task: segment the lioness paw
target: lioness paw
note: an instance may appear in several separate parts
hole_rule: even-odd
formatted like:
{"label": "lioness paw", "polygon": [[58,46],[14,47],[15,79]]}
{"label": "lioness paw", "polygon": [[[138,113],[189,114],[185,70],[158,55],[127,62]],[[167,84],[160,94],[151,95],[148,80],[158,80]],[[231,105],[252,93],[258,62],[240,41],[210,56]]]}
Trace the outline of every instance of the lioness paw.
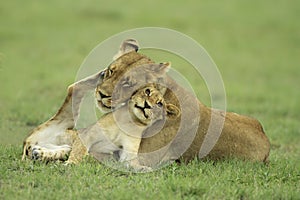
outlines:
{"label": "lioness paw", "polygon": [[32,149],[32,159],[35,160],[48,161],[61,160],[65,160],[69,157],[68,156],[71,149],[72,148],[68,145],[58,146],[52,146],[52,148],[47,148],[35,145]]}
{"label": "lioness paw", "polygon": [[34,146],[32,149],[32,159],[34,160],[38,160],[42,158],[43,156],[43,154],[42,147],[38,146]]}
{"label": "lioness paw", "polygon": [[135,158],[134,160],[132,160],[128,162],[125,164],[127,168],[131,168],[133,171],[138,172],[150,172],[154,170],[150,167],[142,165],[141,166]]}
{"label": "lioness paw", "polygon": [[140,166],[135,166],[133,167],[136,172],[150,172],[154,170],[151,168],[151,167],[139,165]]}

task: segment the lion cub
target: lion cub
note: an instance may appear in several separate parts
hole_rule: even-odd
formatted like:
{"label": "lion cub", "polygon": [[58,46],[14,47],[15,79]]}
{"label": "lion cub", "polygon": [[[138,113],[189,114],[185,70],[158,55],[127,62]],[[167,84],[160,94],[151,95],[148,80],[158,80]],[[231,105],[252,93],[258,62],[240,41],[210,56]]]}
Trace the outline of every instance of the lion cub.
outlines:
{"label": "lion cub", "polygon": [[145,87],[134,92],[128,102],[123,106],[114,111],[103,116],[100,119],[95,125],[89,128],[81,130],[78,133],[81,140],[86,147],[89,154],[94,156],[98,160],[103,161],[107,156],[111,158],[114,153],[119,152],[119,162],[125,162],[126,166],[138,171],[143,170],[148,170],[152,169],[139,164],[138,157],[138,151],[139,149],[143,131],[154,123],[159,120],[165,120],[166,117],[170,119],[176,119],[180,114],[180,110],[172,104],[166,104],[164,101],[163,96],[153,85]]}

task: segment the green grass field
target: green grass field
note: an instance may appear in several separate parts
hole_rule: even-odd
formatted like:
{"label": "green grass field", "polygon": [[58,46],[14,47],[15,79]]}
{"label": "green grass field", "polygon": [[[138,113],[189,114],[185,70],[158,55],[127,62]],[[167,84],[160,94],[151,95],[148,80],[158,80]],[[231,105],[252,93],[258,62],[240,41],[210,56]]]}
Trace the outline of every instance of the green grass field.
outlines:
{"label": "green grass field", "polygon": [[[261,1],[240,1],[236,0],[222,1],[135,1],[57,1],[11,1],[0,1],[0,79],[1,83],[0,104],[0,199],[172,199],[300,199],[300,107],[299,103],[300,95],[300,22],[300,2],[295,0]],[[48,164],[21,161],[22,142],[30,130],[53,115],[62,103],[67,86],[75,80],[77,71],[84,59],[95,46],[112,35],[131,28],[157,26],[174,29],[188,35],[201,44],[210,54],[219,68],[226,88],[228,110],[258,118],[263,124],[272,146],[269,166],[233,160],[221,162],[193,162],[188,165],[172,165],[153,173],[141,174],[127,174],[102,166],[90,159],[77,166],[65,166],[56,163]],[[190,80],[194,88],[204,88],[191,75]],[[209,105],[209,98],[205,92],[198,98]],[[180,70],[186,70],[172,62]]]}

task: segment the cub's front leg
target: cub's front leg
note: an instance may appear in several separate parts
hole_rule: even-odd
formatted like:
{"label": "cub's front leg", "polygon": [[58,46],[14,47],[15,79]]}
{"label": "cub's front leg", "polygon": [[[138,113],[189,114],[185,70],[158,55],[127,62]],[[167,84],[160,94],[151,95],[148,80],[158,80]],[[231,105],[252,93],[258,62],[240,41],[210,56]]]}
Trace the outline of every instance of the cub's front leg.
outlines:
{"label": "cub's front leg", "polygon": [[131,167],[136,171],[142,171],[146,172],[148,171],[152,171],[152,168],[147,166],[144,166],[139,163],[138,156],[138,151],[140,146],[141,138],[137,138],[126,136],[122,141],[122,145],[123,149],[122,150],[120,153],[120,160],[118,161],[126,163],[126,166]]}

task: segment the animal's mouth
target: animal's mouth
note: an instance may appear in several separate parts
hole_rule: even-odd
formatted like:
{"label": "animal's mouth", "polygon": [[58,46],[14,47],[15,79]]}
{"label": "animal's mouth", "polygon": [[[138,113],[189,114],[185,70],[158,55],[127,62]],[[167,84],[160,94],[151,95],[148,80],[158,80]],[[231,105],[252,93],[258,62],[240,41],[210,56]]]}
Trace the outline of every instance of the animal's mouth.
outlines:
{"label": "animal's mouth", "polygon": [[98,91],[98,93],[101,99],[108,98],[110,98],[110,96],[104,94],[100,91]]}
{"label": "animal's mouth", "polygon": [[106,95],[99,91],[98,90],[97,100],[98,106],[101,108],[108,109],[112,109],[113,107],[111,105],[111,96]]}
{"label": "animal's mouth", "polygon": [[97,100],[97,106],[101,111],[105,112],[109,112],[113,109],[115,108],[111,106],[109,106],[104,104],[102,100]]}
{"label": "animal's mouth", "polygon": [[145,107],[138,106],[136,103],[134,107],[140,110],[143,114],[146,119],[148,119],[149,116],[147,115],[145,111]]}
{"label": "animal's mouth", "polygon": [[111,109],[113,107],[105,105],[101,100],[98,100],[98,102],[101,106],[106,108]]}

